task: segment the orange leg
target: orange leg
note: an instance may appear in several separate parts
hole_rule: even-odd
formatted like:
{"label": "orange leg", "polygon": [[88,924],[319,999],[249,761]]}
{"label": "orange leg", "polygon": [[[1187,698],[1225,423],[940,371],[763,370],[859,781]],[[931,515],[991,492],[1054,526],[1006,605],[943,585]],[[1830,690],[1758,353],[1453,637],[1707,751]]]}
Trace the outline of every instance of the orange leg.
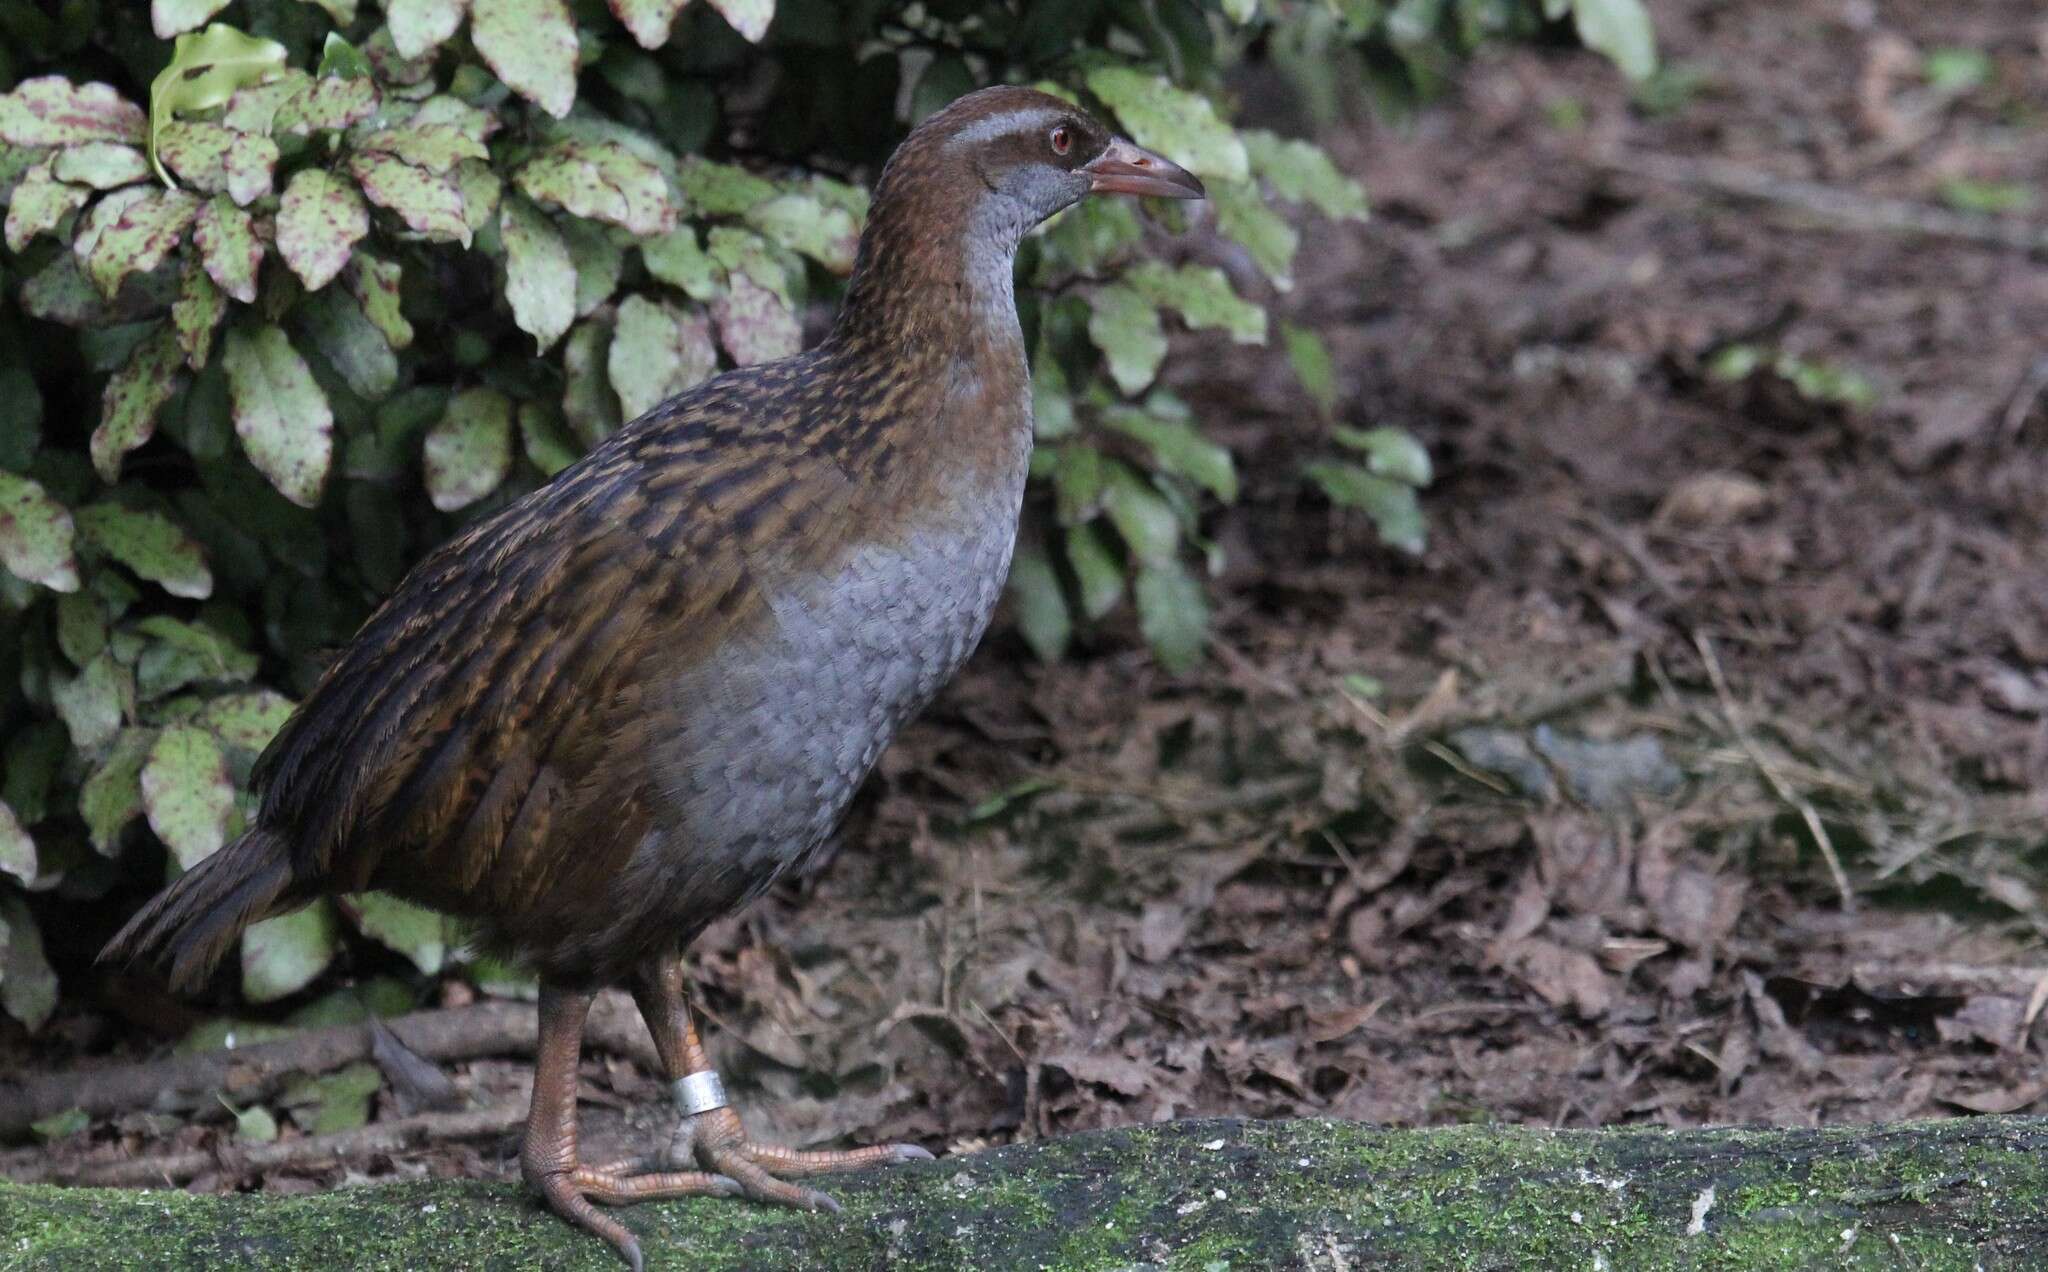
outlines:
{"label": "orange leg", "polygon": [[694,1162],[708,1172],[735,1181],[746,1197],[813,1210],[839,1211],[839,1204],[825,1193],[779,1179],[857,1170],[871,1166],[932,1159],[932,1154],[914,1144],[895,1144],[848,1150],[802,1151],[754,1144],[747,1139],[737,1113],[724,1102],[723,1088],[702,1046],[687,1004],[686,978],[680,958],[669,958],[652,965],[635,985],[633,994],[653,1037],[666,1075],[674,1089],[681,1118],[666,1155],[669,1163]]}
{"label": "orange leg", "polygon": [[521,1152],[522,1174],[558,1215],[608,1241],[636,1272],[644,1265],[637,1240],[623,1224],[597,1210],[593,1202],[612,1205],[701,1194],[738,1195],[743,1187],[733,1179],[699,1171],[646,1171],[638,1161],[586,1167],[578,1160],[578,1132],[575,1105],[581,1034],[591,1001],[590,994],[567,991],[542,983],[539,1008],[539,1040],[531,1105]]}

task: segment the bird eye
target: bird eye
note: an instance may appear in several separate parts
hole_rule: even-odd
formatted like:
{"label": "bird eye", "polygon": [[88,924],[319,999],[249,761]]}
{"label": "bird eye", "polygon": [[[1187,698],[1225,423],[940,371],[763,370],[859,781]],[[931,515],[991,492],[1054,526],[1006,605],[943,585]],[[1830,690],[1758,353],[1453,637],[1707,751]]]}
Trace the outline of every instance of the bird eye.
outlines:
{"label": "bird eye", "polygon": [[1049,136],[1049,144],[1056,155],[1064,156],[1070,151],[1072,140],[1072,134],[1070,128],[1065,124],[1054,127]]}

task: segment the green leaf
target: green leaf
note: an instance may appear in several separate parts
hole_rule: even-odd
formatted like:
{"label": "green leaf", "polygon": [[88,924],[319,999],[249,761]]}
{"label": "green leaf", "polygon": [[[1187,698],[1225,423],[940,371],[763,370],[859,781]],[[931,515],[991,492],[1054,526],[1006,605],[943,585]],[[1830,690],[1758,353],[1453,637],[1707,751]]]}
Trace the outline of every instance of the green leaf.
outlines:
{"label": "green leaf", "polygon": [[1108,482],[1108,463],[1100,451],[1091,446],[1079,442],[1059,447],[1052,475],[1056,504],[1056,516],[1061,525],[1076,525],[1094,517],[1101,509]]}
{"label": "green leaf", "polygon": [[114,738],[133,705],[134,689],[129,670],[120,665],[110,650],[100,654],[85,666],[76,677],[54,683],[51,688],[52,705],[69,732],[74,749],[83,752],[94,751]]}
{"label": "green leaf", "polygon": [[471,40],[477,53],[503,83],[556,118],[566,117],[575,101],[578,43],[575,25],[565,0],[471,0]]}
{"label": "green leaf", "polygon": [[152,0],[151,9],[152,29],[159,40],[166,40],[202,25],[228,4],[231,0]]}
{"label": "green leaf", "polygon": [[1433,469],[1427,450],[1419,440],[1405,430],[1385,426],[1363,431],[1337,425],[1331,432],[1341,444],[1366,453],[1368,471],[1416,488],[1427,487],[1433,481]]}
{"label": "green leaf", "polygon": [[1041,441],[1050,441],[1069,436],[1076,430],[1074,406],[1065,375],[1056,357],[1042,349],[1040,355],[1032,360],[1033,420],[1035,438]]}
{"label": "green leaf", "polygon": [[51,813],[50,792],[60,769],[71,756],[68,734],[58,721],[45,719],[29,723],[17,729],[7,743],[4,755],[4,786],[0,786],[0,798],[12,807],[23,825],[34,825]]}
{"label": "green leaf", "polygon": [[0,875],[11,874],[24,885],[34,880],[37,873],[37,852],[35,843],[12,808],[5,801],[0,801]]}
{"label": "green leaf", "polygon": [[322,899],[302,909],[252,925],[242,934],[240,955],[242,993],[251,1002],[269,1002],[289,996],[310,983],[330,964],[336,951],[336,929],[331,907]]}
{"label": "green leaf", "polygon": [[1923,57],[1922,74],[1929,87],[1943,93],[1960,94],[1980,86],[1990,80],[1994,69],[1990,57],[1981,50],[1967,47],[1945,47],[1931,50]]}
{"label": "green leaf", "polygon": [[[201,32],[191,32],[178,36],[171,59],[151,83],[146,151],[166,185],[172,181],[157,158],[162,130],[177,117],[224,105],[237,90],[282,74],[289,54],[284,46],[274,41],[252,37],[224,23],[214,23]],[[108,140],[134,140],[130,137],[112,137]]]}
{"label": "green leaf", "polygon": [[1199,175],[1239,181],[1248,175],[1249,163],[1245,145],[1234,130],[1219,118],[1207,97],[1178,88],[1166,77],[1107,62],[1086,73],[1087,89],[1111,108],[1138,144],[1160,152]]}
{"label": "green leaf", "polygon": [[1092,523],[1073,527],[1064,535],[1067,559],[1076,576],[1082,613],[1090,620],[1098,620],[1114,609],[1123,597],[1125,581],[1123,568],[1098,526]]}
{"label": "green leaf", "polygon": [[208,121],[174,120],[163,127],[157,139],[157,157],[179,176],[204,193],[225,193],[238,205],[244,206],[271,191],[274,170],[279,158],[278,146],[270,137],[239,132]]}
{"label": "green leaf", "polygon": [[576,460],[581,450],[568,432],[560,412],[553,404],[542,402],[521,403],[517,412],[524,453],[528,459],[544,476],[551,477]]}
{"label": "green leaf", "polygon": [[859,238],[859,227],[852,214],[843,208],[829,207],[811,196],[791,193],[778,196],[752,205],[745,211],[745,222],[782,246],[810,258],[836,274],[845,275],[851,271]]}
{"label": "green leaf", "polygon": [[608,375],[626,417],[635,418],[672,396],[706,380],[716,369],[716,354],[705,317],[635,294],[621,301],[608,354]]}
{"label": "green leaf", "polygon": [[53,1012],[57,998],[57,978],[48,964],[35,920],[22,899],[10,891],[0,893],[0,1007],[33,1032],[39,1030]]}
{"label": "green leaf", "polygon": [[719,12],[738,34],[751,43],[758,43],[767,32],[775,12],[775,0],[708,0],[712,8]]}
{"label": "green leaf", "polygon": [[403,313],[400,286],[402,270],[397,262],[385,260],[368,252],[358,251],[352,256],[343,278],[350,292],[362,306],[365,316],[383,335],[393,349],[405,350],[412,342],[415,332]]}
{"label": "green leaf", "polygon": [[169,847],[183,869],[190,869],[223,846],[235,791],[215,735],[195,724],[181,723],[167,726],[158,733],[139,776],[143,804],[152,830]]}
{"label": "green leaf", "polygon": [[1653,22],[1642,0],[1572,0],[1573,15],[1580,38],[1587,47],[1608,57],[1631,81],[1642,82],[1656,71],[1657,61]]}
{"label": "green leaf", "polygon": [[[37,1136],[47,1142],[64,1138],[89,1129],[93,1120],[83,1109],[75,1107],[31,1123],[31,1128]],[[4,945],[6,924],[0,920],[0,945]]]}
{"label": "green leaf", "polygon": [[1048,283],[1057,282],[1063,274],[1098,275],[1105,265],[1126,253],[1143,239],[1143,229],[1134,201],[1119,199],[1085,199],[1057,216],[1038,238],[1041,250],[1039,280]]}
{"label": "green leaf", "polygon": [[433,241],[455,241],[468,248],[473,236],[465,215],[466,201],[456,176],[432,174],[383,152],[353,153],[348,162],[349,171],[370,201],[397,214],[409,229]]}
{"label": "green leaf", "polygon": [[1184,407],[1177,412],[1121,407],[1104,412],[1103,419],[1109,426],[1146,444],[1161,469],[1187,478],[1211,491],[1226,502],[1236,501],[1238,482],[1229,450],[1206,439],[1188,419]]}
{"label": "green leaf", "polygon": [[209,358],[214,332],[226,312],[226,298],[206,272],[200,259],[188,258],[180,276],[180,291],[172,306],[172,335],[187,367],[195,370],[203,369]]}
{"label": "green leaf", "polygon": [[[279,1128],[273,1115],[261,1105],[254,1105],[238,1111],[229,1106],[236,1123],[236,1137],[239,1141],[261,1143],[275,1141],[279,1134]],[[226,1101],[221,1099],[225,1107]]]}
{"label": "green leaf", "polygon": [[556,227],[566,244],[576,276],[574,308],[576,317],[586,317],[609,299],[619,285],[624,266],[624,249],[612,240],[611,234],[604,226],[568,216]]}
{"label": "green leaf", "polygon": [[488,160],[489,152],[483,141],[457,123],[421,123],[416,120],[403,127],[378,129],[354,140],[355,150],[387,153],[408,163],[437,174],[446,174],[464,159]]}
{"label": "green leaf", "polygon": [[473,387],[453,396],[439,422],[429,431],[424,444],[424,475],[430,499],[436,508],[446,513],[466,506],[494,490],[510,472],[513,411],[511,400],[493,388]]}
{"label": "green leaf", "polygon": [[1180,522],[1171,505],[1149,484],[1125,464],[1105,460],[1106,478],[1104,505],[1112,522],[1139,562],[1155,565],[1175,560],[1179,545]]}
{"label": "green leaf", "polygon": [[128,508],[113,502],[101,502],[75,511],[77,529],[86,542],[133,571],[138,577],[160,584],[170,595],[201,600],[212,594],[213,580],[200,544],[175,523],[159,512]]}
{"label": "green leaf", "polygon": [[49,496],[39,483],[0,469],[0,564],[16,577],[61,592],[73,592],[79,587],[79,577],[73,553],[74,521],[71,513]]}
{"label": "green leaf", "polygon": [[325,77],[306,82],[300,91],[285,97],[278,103],[270,125],[272,131],[295,136],[309,136],[314,132],[338,132],[362,122],[376,113],[381,96],[375,82],[367,78],[347,78]]}
{"label": "green leaf", "polygon": [[1426,528],[1414,487],[1370,472],[1360,465],[1315,460],[1304,467],[1307,474],[1335,504],[1362,510],[1372,518],[1383,542],[1409,554],[1420,554],[1426,545]]}
{"label": "green leaf", "polygon": [[707,302],[723,292],[725,271],[700,247],[696,227],[685,223],[667,233],[640,243],[641,256],[648,272],[660,281],[679,288],[696,300]]}
{"label": "green leaf", "polygon": [[[329,31],[323,43],[321,57],[315,72],[316,78],[367,79],[374,74],[374,68],[366,55],[337,31]],[[313,0],[331,13],[338,24],[346,26],[354,20],[355,0]]]}
{"label": "green leaf", "polygon": [[225,126],[240,132],[266,134],[273,133],[279,110],[311,89],[314,80],[304,70],[286,68],[265,80],[240,87],[231,94],[218,121]]}
{"label": "green leaf", "polygon": [[710,302],[711,317],[718,329],[719,342],[740,366],[787,357],[800,351],[802,342],[801,327],[785,299],[742,273],[730,274],[726,291]]}
{"label": "green leaf", "polygon": [[156,269],[182,239],[201,205],[192,194],[176,190],[150,190],[144,187],[130,187],[106,196],[88,212],[73,249],[83,259],[86,272],[103,296],[113,299],[125,278],[132,273],[146,274]]}
{"label": "green leaf", "polygon": [[1366,220],[1369,205],[1362,184],[1340,172],[1323,149],[1308,142],[1283,138],[1269,132],[1253,130],[1242,133],[1254,173],[1284,199],[1311,204],[1325,217],[1341,220]]}
{"label": "green leaf", "polygon": [[676,212],[662,168],[618,141],[569,139],[554,144],[518,169],[513,179],[520,189],[538,202],[553,205],[573,215],[618,225],[641,237],[663,234],[676,227]]}
{"label": "green leaf", "polygon": [[1090,339],[1104,355],[1112,378],[1123,393],[1135,396],[1153,381],[1167,351],[1167,342],[1156,306],[1133,288],[1115,284],[1098,289],[1091,298],[1091,312],[1087,327]]}
{"label": "green leaf", "polygon": [[92,193],[89,188],[57,180],[52,174],[53,162],[46,161],[30,168],[13,192],[6,213],[4,232],[7,248],[20,253],[38,236],[56,230],[66,218],[87,202]]}
{"label": "green leaf", "polygon": [[544,214],[523,198],[506,198],[500,208],[500,233],[506,250],[505,294],[518,326],[536,338],[538,352],[544,352],[569,329],[576,316],[578,274],[566,241]]}
{"label": "green leaf", "polygon": [[1264,344],[1268,324],[1264,308],[1237,296],[1223,272],[1216,267],[1188,265],[1175,269],[1155,260],[1143,262],[1124,273],[1122,282],[1155,305],[1177,311],[1190,330],[1219,329],[1227,331],[1236,344]]}
{"label": "green leaf", "polygon": [[280,200],[276,223],[276,242],[279,253],[309,290],[317,291],[333,280],[347,263],[355,244],[369,232],[369,212],[356,188],[323,169],[307,168],[294,175]]}
{"label": "green leaf", "polygon": [[110,377],[103,392],[101,419],[91,436],[89,447],[94,468],[105,482],[118,482],[123,456],[147,442],[154,432],[159,411],[178,388],[183,354],[176,332],[165,323],[135,346],[124,366]]}
{"label": "green leaf", "polygon": [[743,215],[756,205],[778,196],[778,189],[773,182],[735,165],[714,162],[695,156],[686,156],[678,165],[677,182],[691,210],[696,213],[717,216]]}
{"label": "green leaf", "polygon": [[109,632],[106,610],[98,596],[87,590],[58,596],[56,609],[58,646],[65,657],[78,667],[85,666],[107,647]]}
{"label": "green leaf", "polygon": [[1134,596],[1140,620],[1140,630],[1162,664],[1171,672],[1184,673],[1194,668],[1200,661],[1210,618],[1203,586],[1176,560],[1170,559],[1145,565],[1138,571],[1134,585]]}
{"label": "green leaf", "polygon": [[608,378],[608,353],[611,337],[610,326],[595,320],[578,323],[571,331],[563,348],[564,389],[562,404],[563,414],[585,447],[593,446],[616,430],[621,424],[621,408]]}
{"label": "green leaf", "polygon": [[1311,329],[1291,324],[1282,324],[1283,344],[1290,363],[1303,389],[1326,418],[1335,411],[1338,395],[1333,359],[1326,343],[1318,333]]}
{"label": "green leaf", "polygon": [[332,459],[333,416],[326,398],[283,330],[268,325],[232,328],[227,335],[221,361],[228,376],[235,430],[252,463],[282,495],[302,507],[314,507],[319,501]]}
{"label": "green leaf", "polygon": [[[300,1078],[287,1087],[279,1100],[283,1106],[294,1111],[294,1122],[308,1135],[329,1135],[356,1129],[368,1123],[373,1098],[383,1085],[382,1073],[374,1063],[358,1062],[331,1073]],[[299,1113],[300,1109],[311,1109],[310,1113]]]}
{"label": "green leaf", "polygon": [[1261,271],[1282,291],[1292,290],[1292,267],[1300,236],[1287,220],[1269,206],[1255,188],[1248,184],[1218,182],[1209,187],[1209,200],[1215,210],[1218,231],[1244,248]]}
{"label": "green leaf", "polygon": [[395,50],[406,59],[417,58],[440,45],[453,35],[460,24],[468,0],[387,0],[385,7],[389,31]]}
{"label": "green leaf", "polygon": [[146,180],[151,175],[148,160],[141,150],[133,146],[109,142],[94,142],[63,148],[53,157],[53,173],[58,180],[86,185],[99,190],[108,190]]}
{"label": "green leaf", "polygon": [[356,300],[342,289],[328,289],[307,298],[300,306],[301,329],[311,346],[319,349],[356,395],[376,402],[392,391],[400,374],[397,356],[379,329],[369,320]]}
{"label": "green leaf", "polygon": [[25,79],[0,99],[0,140],[22,147],[70,147],[96,142],[139,144],[145,136],[145,118],[141,109],[123,98],[113,87],[103,83],[74,84],[59,75]]}
{"label": "green leaf", "polygon": [[385,893],[367,892],[351,896],[350,903],[357,915],[356,925],[362,933],[410,959],[421,973],[431,976],[440,972],[446,964],[450,948],[459,938],[451,921],[437,912]]}
{"label": "green leaf", "polygon": [[145,701],[156,699],[196,681],[243,682],[253,677],[257,668],[256,657],[204,623],[189,623],[160,613],[144,619],[136,625],[136,632],[151,639],[136,661],[138,696]]}
{"label": "green leaf", "polygon": [[1008,581],[1008,589],[1015,605],[1020,632],[1038,657],[1049,664],[1062,657],[1071,639],[1072,623],[1058,576],[1043,552],[1035,547],[1023,547],[1016,552]]}
{"label": "green leaf", "polygon": [[129,728],[121,730],[106,757],[80,787],[77,808],[87,827],[93,848],[105,856],[115,855],[120,834],[143,810],[140,776],[154,739],[153,730]]}
{"label": "green leaf", "polygon": [[668,41],[673,21],[688,0],[609,0],[612,11],[642,47],[650,50],[660,48]]}
{"label": "green leaf", "polygon": [[291,716],[295,706],[290,700],[272,690],[258,689],[249,691],[225,694],[210,699],[195,718],[196,722],[213,731],[226,745],[259,754]]}
{"label": "green leaf", "polygon": [[253,303],[256,297],[257,277],[264,248],[255,231],[253,218],[224,197],[216,197],[200,208],[196,216],[193,236],[207,274],[222,291],[244,304]]}

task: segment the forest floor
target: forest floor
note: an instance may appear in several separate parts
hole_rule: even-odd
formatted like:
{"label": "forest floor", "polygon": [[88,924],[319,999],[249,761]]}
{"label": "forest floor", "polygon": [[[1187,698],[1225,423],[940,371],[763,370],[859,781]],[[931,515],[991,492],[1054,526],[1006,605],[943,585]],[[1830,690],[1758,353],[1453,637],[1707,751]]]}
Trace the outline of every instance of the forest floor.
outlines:
{"label": "forest floor", "polygon": [[[790,1143],[893,1139],[955,1152],[1069,1130],[1202,1114],[1553,1125],[1860,1122],[2042,1107],[2048,915],[2048,264],[1967,230],[2048,222],[2042,205],[1913,234],[1884,226],[1902,203],[1932,210],[2038,200],[2048,188],[2048,28],[2033,0],[1944,5],[1693,0],[1656,5],[1667,72],[1634,96],[1599,58],[1559,48],[1490,52],[1413,120],[1352,127],[1325,139],[1374,198],[1368,225],[1311,226],[1285,316],[1322,333],[1336,354],[1339,423],[1410,428],[1436,461],[1427,552],[1400,558],[1306,489],[1299,465],[1329,450],[1327,424],[1279,354],[1189,341],[1173,385],[1238,452],[1246,494],[1214,527],[1228,554],[1211,657],[1193,675],[1168,677],[1114,629],[1064,666],[1041,667],[1002,634],[888,756],[835,861],[708,934],[694,954],[715,1056],[760,1137]],[[670,1119],[660,1085],[627,1058],[586,1056],[590,1152],[643,1147]],[[149,1048],[106,1004],[66,1003],[46,1042],[4,1059],[46,1069]],[[83,1161],[215,1143],[232,1126],[132,1117],[27,1151]],[[517,1174],[509,1134],[382,1155],[352,1174]],[[529,1063],[501,1057],[455,1067],[473,1101],[523,1104]],[[341,1172],[220,1169],[194,1186],[306,1191]],[[457,974],[423,992],[451,1004],[477,992]]]}

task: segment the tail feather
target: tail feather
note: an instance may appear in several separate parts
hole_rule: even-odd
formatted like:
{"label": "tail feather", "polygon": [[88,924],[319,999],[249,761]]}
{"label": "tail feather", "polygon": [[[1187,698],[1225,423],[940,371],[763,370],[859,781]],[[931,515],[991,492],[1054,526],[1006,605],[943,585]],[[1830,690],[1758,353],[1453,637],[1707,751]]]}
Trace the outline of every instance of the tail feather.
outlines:
{"label": "tail feather", "polygon": [[136,914],[99,954],[100,962],[154,962],[168,967],[172,986],[180,991],[196,988],[229,951],[243,930],[255,922],[291,907],[287,895],[293,880],[289,842],[275,833],[258,827],[191,868]]}

